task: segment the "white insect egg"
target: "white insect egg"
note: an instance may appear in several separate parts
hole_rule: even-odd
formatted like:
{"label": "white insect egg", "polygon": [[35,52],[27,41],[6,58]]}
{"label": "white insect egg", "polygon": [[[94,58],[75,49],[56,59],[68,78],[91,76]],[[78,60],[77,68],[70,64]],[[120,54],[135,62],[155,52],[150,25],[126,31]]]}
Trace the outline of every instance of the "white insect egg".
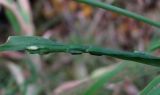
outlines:
{"label": "white insect egg", "polygon": [[40,49],[36,46],[30,46],[26,48],[29,50],[35,50]]}

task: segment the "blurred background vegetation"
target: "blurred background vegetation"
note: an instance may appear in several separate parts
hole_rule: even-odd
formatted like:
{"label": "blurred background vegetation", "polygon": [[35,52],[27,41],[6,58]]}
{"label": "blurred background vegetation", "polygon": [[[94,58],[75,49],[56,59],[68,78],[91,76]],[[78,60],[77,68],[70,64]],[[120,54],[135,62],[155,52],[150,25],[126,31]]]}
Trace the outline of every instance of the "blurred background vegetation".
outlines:
{"label": "blurred background vegetation", "polygon": [[[152,40],[156,40],[160,35],[157,28],[152,27],[142,22],[136,21],[127,17],[119,15],[115,13],[101,9],[92,7],[84,4],[80,4],[72,0],[9,0],[7,1],[11,3],[6,4],[7,0],[3,0],[0,0],[0,43],[4,43],[7,39],[9,35],[34,35],[62,42],[74,44],[81,44],[102,46],[120,50],[131,51],[137,50],[142,51],[146,50]],[[74,55],[62,53],[49,54],[45,55],[29,55],[28,53],[20,52],[2,52],[0,55],[0,95],[78,95],[83,93],[91,85],[95,83],[95,78],[99,77],[102,73],[114,69],[121,60],[103,56],[99,57],[91,55],[86,54],[78,55]],[[159,74],[160,70],[159,68],[141,64],[136,64],[132,62],[125,61],[123,62],[128,63],[127,67],[121,71],[103,86],[95,95],[138,95],[138,92],[144,88],[155,76]],[[99,0],[103,2],[110,4],[138,13],[156,21],[160,21],[160,1],[158,0]],[[20,17],[17,17],[18,20],[14,19],[15,18],[10,11],[12,9],[16,14],[16,10],[22,11],[21,15],[25,16],[23,17],[25,24]],[[158,50],[155,54],[156,55],[160,54]],[[26,15],[23,11],[27,12],[27,17]],[[16,21],[19,21],[19,27],[18,25]]]}

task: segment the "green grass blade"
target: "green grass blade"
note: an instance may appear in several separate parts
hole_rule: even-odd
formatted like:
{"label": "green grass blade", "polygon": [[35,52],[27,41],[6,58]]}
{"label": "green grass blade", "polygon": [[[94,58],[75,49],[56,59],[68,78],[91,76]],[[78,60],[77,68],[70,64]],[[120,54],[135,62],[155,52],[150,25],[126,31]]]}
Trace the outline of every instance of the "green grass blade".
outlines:
{"label": "green grass blade", "polygon": [[160,95],[160,88],[158,87],[150,91],[147,95]]}
{"label": "green grass blade", "polygon": [[120,7],[113,6],[109,4],[105,4],[105,3],[94,0],[74,0],[81,3],[83,3],[94,6],[94,7],[98,7],[103,9],[111,11],[125,16],[135,19],[139,21],[141,21],[145,23],[149,24],[156,27],[160,28],[160,22],[156,22],[151,20],[150,19],[145,17],[132,12],[128,11],[124,9],[118,8]]}
{"label": "green grass blade", "polygon": [[153,51],[159,49],[160,47],[160,40],[156,41],[158,40],[153,40],[155,41],[152,41],[149,47],[149,51]]}
{"label": "green grass blade", "polygon": [[[5,13],[10,23],[14,30],[17,34],[20,34],[21,30],[22,30],[20,25],[17,19],[17,18],[13,13],[13,12],[6,8]],[[13,0],[7,0],[5,1],[9,3],[7,4],[11,4],[15,1]]]}
{"label": "green grass blade", "polygon": [[77,45],[67,44],[57,43],[57,42],[46,39],[40,37],[32,36],[11,36],[5,44],[0,45],[0,51],[27,51],[31,53],[35,53],[42,54],[49,53],[64,52],[74,54],[78,54],[87,53],[98,56],[104,55],[113,57],[125,60],[135,61],[138,62],[150,65],[159,66],[160,66],[160,57],[153,56],[147,53],[137,51],[135,52],[131,52],[116,50],[107,48],[103,48],[89,45]]}
{"label": "green grass blade", "polygon": [[5,13],[8,19],[14,30],[17,34],[20,34],[21,30],[21,28],[18,21],[17,20],[17,19],[14,15],[10,10],[6,9]]}
{"label": "green grass blade", "polygon": [[[17,34],[20,34],[22,31],[21,27],[22,29],[22,27],[19,22],[17,17],[14,15],[13,11],[10,10],[6,8],[6,9],[5,13],[14,30]],[[7,0],[6,2],[9,4],[15,4],[19,13],[20,17],[21,15],[23,19],[26,24],[30,24],[31,19],[30,21],[30,15],[26,12],[25,11],[22,6],[21,8],[19,4],[18,4],[13,0]]]}
{"label": "green grass blade", "polygon": [[30,20],[31,22],[30,18],[31,19],[29,14],[24,10],[22,6],[18,3],[17,5],[20,15],[24,18],[22,19],[26,22],[24,23],[30,24]]}
{"label": "green grass blade", "polygon": [[96,93],[99,89],[103,87],[104,85],[105,84],[116,75],[122,70],[124,69],[124,67],[128,64],[118,64],[114,69],[109,72],[108,71],[100,76],[94,84],[87,90],[86,91],[83,95],[96,95]]}
{"label": "green grass blade", "polygon": [[160,83],[160,76],[157,77],[150,82],[140,93],[140,95],[146,95],[155,87]]}

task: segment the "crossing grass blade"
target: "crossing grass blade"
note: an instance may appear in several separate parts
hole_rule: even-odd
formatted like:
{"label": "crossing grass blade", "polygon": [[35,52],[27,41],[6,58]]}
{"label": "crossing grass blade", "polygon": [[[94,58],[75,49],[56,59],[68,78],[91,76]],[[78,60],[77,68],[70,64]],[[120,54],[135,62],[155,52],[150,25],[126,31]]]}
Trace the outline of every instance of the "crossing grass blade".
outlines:
{"label": "crossing grass blade", "polygon": [[158,87],[150,91],[147,95],[160,95],[160,89],[159,91],[160,88]]}
{"label": "crossing grass blade", "polygon": [[158,40],[153,40],[155,41],[152,41],[149,47],[149,50],[152,51],[156,50],[160,48],[160,40],[156,41]]}
{"label": "crossing grass blade", "polygon": [[17,19],[13,13],[11,13],[13,12],[8,9],[6,9],[5,13],[8,19],[14,30],[17,34],[20,34],[21,30],[21,28]]}
{"label": "crossing grass blade", "polygon": [[[158,76],[150,82],[140,93],[140,95],[160,95],[158,94],[157,93],[160,93],[159,91],[157,92],[157,89],[156,92],[155,91],[155,89],[152,88],[156,87],[160,82],[160,76]],[[147,94],[149,93],[153,93],[152,94]],[[157,94],[153,94],[154,93],[156,93]],[[153,90],[154,90],[154,91],[153,92]]]}
{"label": "crossing grass blade", "polygon": [[137,19],[135,20],[142,21],[143,22],[159,28],[160,28],[160,22],[156,22],[152,20],[150,20],[150,19],[145,17],[129,11],[115,6],[108,4],[103,3],[105,2],[101,2],[94,0],[75,0],[76,2],[83,3],[96,7],[111,11],[122,15],[126,16],[130,18]]}
{"label": "crossing grass blade", "polygon": [[108,71],[100,76],[100,78],[99,76],[97,80],[94,84],[93,82],[93,86],[92,84],[90,88],[89,86],[89,90],[88,88],[85,93],[82,95],[96,95],[96,93],[99,89],[103,87],[105,83],[106,85],[107,81],[108,83],[110,79],[111,79],[121,71],[122,71],[127,64],[125,63],[121,64],[123,63],[118,64],[118,65],[114,67],[114,69],[108,72]]}

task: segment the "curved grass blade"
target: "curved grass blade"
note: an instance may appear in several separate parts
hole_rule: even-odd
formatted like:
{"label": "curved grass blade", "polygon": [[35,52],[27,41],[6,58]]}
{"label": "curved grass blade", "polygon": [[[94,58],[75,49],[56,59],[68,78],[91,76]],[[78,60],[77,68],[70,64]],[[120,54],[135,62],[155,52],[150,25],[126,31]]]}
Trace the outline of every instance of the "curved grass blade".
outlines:
{"label": "curved grass blade", "polygon": [[[22,30],[20,25],[18,21],[16,16],[15,16],[11,10],[7,9],[7,6],[5,12],[5,13],[8,19],[14,30],[17,34],[20,34],[21,30]],[[14,3],[14,0],[6,0],[6,2],[8,2],[10,4]]]}
{"label": "curved grass blade", "polygon": [[151,20],[150,19],[140,15],[134,13],[126,10],[124,9],[122,9],[118,7],[103,3],[104,2],[100,2],[95,0],[74,0],[81,3],[83,3],[94,6],[94,7],[98,7],[103,9],[111,11],[125,16],[135,19],[139,21],[141,21],[145,23],[149,24],[156,27],[160,28],[160,22],[156,22]]}
{"label": "curved grass blade", "polygon": [[103,87],[104,85],[105,84],[116,75],[118,74],[116,73],[119,73],[122,69],[123,71],[124,67],[128,64],[124,63],[126,64],[119,64],[115,67],[114,68],[114,69],[108,72],[108,71],[100,76],[101,77],[98,77],[97,81],[92,85],[91,86],[87,91],[86,89],[86,92],[82,95],[96,95],[96,93],[99,89]]}
{"label": "curved grass blade", "polygon": [[160,95],[160,88],[156,88],[152,90],[146,95]]}
{"label": "curved grass blade", "polygon": [[17,20],[17,19],[14,15],[10,10],[6,9],[5,13],[12,26],[14,30],[17,34],[20,34],[21,30],[21,28],[18,21]]}
{"label": "curved grass blade", "polygon": [[149,48],[150,51],[152,51],[156,50],[160,48],[160,40],[156,41],[158,40],[153,40],[155,41],[151,42],[151,44]]}
{"label": "curved grass blade", "polygon": [[31,53],[45,54],[46,53],[64,52],[74,54],[78,54],[87,53],[98,56],[104,55],[121,59],[126,60],[134,61],[150,65],[159,66],[160,66],[160,57],[153,56],[147,53],[137,51],[135,52],[131,52],[116,50],[111,49],[107,48],[103,48],[89,45],[90,46],[82,45],[77,45],[67,44],[57,43],[57,42],[46,39],[40,37],[32,36],[11,36],[5,44],[0,45],[0,51],[27,51]]}
{"label": "curved grass blade", "polygon": [[[148,95],[149,92],[152,91],[153,88],[157,86],[160,82],[160,76],[158,76],[150,82],[140,93],[140,95]],[[159,93],[158,91],[157,93]],[[150,93],[150,95],[151,95],[151,94]],[[153,95],[153,94],[152,93],[152,95]]]}

